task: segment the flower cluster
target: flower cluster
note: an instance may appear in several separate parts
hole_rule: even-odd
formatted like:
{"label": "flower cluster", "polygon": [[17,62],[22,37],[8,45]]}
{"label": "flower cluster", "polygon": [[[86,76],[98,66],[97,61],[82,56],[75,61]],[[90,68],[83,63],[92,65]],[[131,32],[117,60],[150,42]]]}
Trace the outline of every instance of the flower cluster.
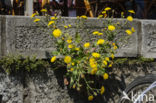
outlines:
{"label": "flower cluster", "polygon": [[[55,16],[52,17],[48,16],[49,17],[48,21],[47,26],[51,31],[52,29],[51,36],[55,39],[56,47],[56,51],[53,52],[53,57],[51,58],[51,62],[53,63],[58,59],[62,60],[64,62],[59,62],[66,65],[67,67],[67,76],[70,80],[69,85],[70,87],[78,90],[79,91],[84,86],[86,88],[88,95],[88,99],[89,101],[93,100],[94,96],[97,96],[97,94],[104,94],[105,90],[103,83],[102,82],[100,87],[92,87],[93,83],[94,84],[95,80],[91,79],[90,76],[96,76],[102,78],[106,81],[109,77],[109,72],[108,74],[107,69],[111,68],[113,64],[113,60],[115,56],[116,51],[119,47],[119,46],[116,39],[118,32],[120,32],[124,25],[120,25],[120,23],[118,22],[112,22],[112,20],[109,20],[109,22],[103,22],[104,26],[102,30],[95,30],[87,34],[88,32],[85,34],[91,36],[95,39],[90,38],[87,42],[83,42],[82,43],[83,39],[80,34],[80,29],[84,29],[84,25],[87,20],[87,16],[83,15],[84,16],[77,17],[75,32],[74,36],[70,36],[69,29],[71,29],[73,25],[69,24],[70,25],[62,25],[62,27],[59,25],[58,27],[58,21],[62,18]],[[100,18],[107,18],[107,12],[111,10],[111,7],[106,7],[100,16],[96,19],[103,20]],[[129,35],[125,35],[125,37],[129,36],[135,31],[134,27],[131,27],[131,29],[127,29],[122,33],[126,33]],[[37,23],[43,21],[37,18],[33,18],[38,14],[36,13],[35,13],[30,17],[35,19],[33,21]],[[127,22],[132,22],[133,20],[132,16],[128,16],[127,18]],[[63,59],[58,57],[63,55]],[[43,9],[42,12],[47,12],[47,11]],[[129,12],[133,13],[134,11],[130,10]]]}

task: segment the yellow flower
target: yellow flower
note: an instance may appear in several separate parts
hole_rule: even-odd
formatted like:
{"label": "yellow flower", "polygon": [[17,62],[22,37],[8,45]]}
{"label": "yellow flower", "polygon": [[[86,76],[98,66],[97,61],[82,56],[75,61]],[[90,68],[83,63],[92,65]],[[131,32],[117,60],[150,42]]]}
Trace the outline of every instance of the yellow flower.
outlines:
{"label": "yellow flower", "polygon": [[127,11],[134,14],[136,12],[133,10],[129,10]]}
{"label": "yellow flower", "polygon": [[133,17],[132,16],[128,16],[127,19],[129,21],[133,21]]}
{"label": "yellow flower", "polygon": [[126,30],[125,32],[129,35],[131,35],[132,34],[131,30]]}
{"label": "yellow flower", "polygon": [[47,10],[46,9],[42,9],[41,12],[47,12]]}
{"label": "yellow flower", "polygon": [[112,9],[109,7],[107,7],[103,10],[108,11]]}
{"label": "yellow flower", "polygon": [[91,54],[93,55],[92,56],[96,58],[99,58],[100,56],[100,54],[95,52]]}
{"label": "yellow flower", "polygon": [[54,21],[50,21],[48,24],[48,26],[49,26],[54,23]]}
{"label": "yellow flower", "polygon": [[90,62],[91,69],[92,68],[96,68],[97,67],[97,63],[95,62],[96,63]]}
{"label": "yellow flower", "polygon": [[68,64],[69,63],[71,62],[71,57],[69,56],[65,56],[64,61],[64,62]]}
{"label": "yellow flower", "polygon": [[93,68],[91,71],[91,75],[92,75],[96,74],[97,70],[97,68]]}
{"label": "yellow flower", "polygon": [[56,60],[56,56],[54,56],[51,58],[51,62],[54,62]]}
{"label": "yellow flower", "polygon": [[102,95],[105,91],[105,89],[103,85],[100,90],[100,94]]}
{"label": "yellow flower", "polygon": [[74,69],[75,68],[70,68],[70,71],[73,71]]}
{"label": "yellow flower", "polygon": [[105,60],[108,61],[110,60],[109,57],[106,57]]}
{"label": "yellow flower", "polygon": [[108,28],[108,30],[113,31],[115,30],[115,26],[111,25],[109,25]]}
{"label": "yellow flower", "polygon": [[81,18],[86,19],[87,19],[87,16],[83,15],[82,14]]}
{"label": "yellow flower", "polygon": [[103,76],[104,80],[108,79],[108,77],[109,77],[107,73],[103,73],[105,74]]}
{"label": "yellow flower", "polygon": [[40,19],[35,19],[34,22],[36,22],[40,21]]}
{"label": "yellow flower", "polygon": [[102,11],[102,14],[106,14],[106,11]]}
{"label": "yellow flower", "polygon": [[88,97],[88,101],[92,101],[94,97],[92,95]]}
{"label": "yellow flower", "polygon": [[37,14],[38,13],[33,13],[31,16],[31,18],[35,17]]}
{"label": "yellow flower", "polygon": [[62,33],[60,29],[55,29],[53,32],[53,36],[57,38],[61,36]]}
{"label": "yellow flower", "polygon": [[69,49],[73,48],[73,45],[68,45],[68,48],[71,48]]}
{"label": "yellow flower", "polygon": [[103,16],[104,15],[99,15],[98,18],[102,18]]}
{"label": "yellow flower", "polygon": [[133,28],[132,26],[131,30],[134,34],[135,31],[134,26]]}
{"label": "yellow flower", "polygon": [[99,39],[97,42],[98,45],[103,44],[104,44],[104,40],[103,39]]}
{"label": "yellow flower", "polygon": [[98,33],[99,36],[104,34],[102,33]]}
{"label": "yellow flower", "polygon": [[99,32],[98,31],[94,31],[93,34],[94,35],[98,34]]}
{"label": "yellow flower", "polygon": [[90,43],[88,42],[84,44],[84,47],[87,48],[90,46]]}
{"label": "yellow flower", "polygon": [[116,46],[116,44],[114,43],[111,45]]}
{"label": "yellow flower", "polygon": [[75,50],[78,51],[81,49],[77,47],[76,46]]}
{"label": "yellow flower", "polygon": [[76,87],[75,83],[73,86],[73,89],[77,88]]}
{"label": "yellow flower", "polygon": [[51,20],[56,20],[57,18],[58,17],[53,17],[55,16],[51,17]]}
{"label": "yellow flower", "polygon": [[72,62],[72,66],[76,65],[74,64],[76,63]]}
{"label": "yellow flower", "polygon": [[71,27],[70,23],[68,26]]}
{"label": "yellow flower", "polygon": [[114,46],[113,49],[115,50],[119,47],[116,46]]}
{"label": "yellow flower", "polygon": [[68,27],[69,26],[65,26],[63,27],[67,29]]}
{"label": "yellow flower", "polygon": [[114,59],[115,55],[114,57],[114,54],[111,54],[112,59]]}
{"label": "yellow flower", "polygon": [[70,38],[68,41],[67,39],[67,43],[69,43],[69,45],[72,41]]}
{"label": "yellow flower", "polygon": [[112,67],[112,64],[109,64],[108,68],[109,66],[109,68]]}
{"label": "yellow flower", "polygon": [[103,61],[103,62],[106,67],[107,65],[108,64],[106,60]]}

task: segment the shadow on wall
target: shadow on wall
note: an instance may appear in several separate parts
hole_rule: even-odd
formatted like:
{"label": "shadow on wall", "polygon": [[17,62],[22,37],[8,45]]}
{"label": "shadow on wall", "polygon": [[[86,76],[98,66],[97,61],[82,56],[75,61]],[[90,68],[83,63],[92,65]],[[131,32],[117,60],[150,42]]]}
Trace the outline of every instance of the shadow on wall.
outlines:
{"label": "shadow on wall", "polygon": [[[122,92],[126,87],[126,85],[133,81],[136,77],[141,76],[143,76],[147,74],[152,73],[152,69],[150,68],[155,68],[151,66],[153,65],[145,64],[125,65],[127,64],[123,65],[117,65],[113,68],[108,70],[110,74],[109,79],[104,81],[105,80],[99,79],[101,80],[97,80],[97,84],[98,86],[98,82],[103,82],[104,86],[106,90],[103,96],[99,95],[96,97],[95,98],[93,101],[89,102],[87,99],[88,96],[87,95],[83,89],[79,92],[74,89],[72,89],[68,88],[68,93],[70,96],[74,101],[74,103],[117,103]],[[62,68],[55,70],[54,73],[57,79],[59,85],[63,88],[67,87],[62,83],[64,82],[64,78],[63,75],[65,75],[65,68]]]}

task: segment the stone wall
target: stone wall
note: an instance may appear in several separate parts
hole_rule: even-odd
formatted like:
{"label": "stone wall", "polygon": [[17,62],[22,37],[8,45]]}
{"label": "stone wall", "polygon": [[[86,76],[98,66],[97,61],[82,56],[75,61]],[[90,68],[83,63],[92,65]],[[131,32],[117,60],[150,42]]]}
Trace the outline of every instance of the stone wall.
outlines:
{"label": "stone wall", "polygon": [[[8,76],[3,70],[0,65],[0,97],[0,101],[2,98],[2,103],[88,103],[87,99],[85,95],[69,88],[63,84],[64,68],[60,68],[60,70],[53,71],[47,68],[47,72],[41,73],[42,74],[33,73],[29,75],[22,73],[18,75],[14,75]],[[21,54],[25,56],[30,56],[35,55],[42,59],[50,57],[49,52],[55,49],[53,45],[54,43],[50,37],[48,33],[52,31],[46,32],[34,24],[29,17],[17,16],[0,16],[0,56],[5,56],[9,54],[16,55]],[[118,100],[121,93],[129,83],[139,76],[144,76],[148,74],[156,74],[156,62],[154,62],[141,65],[125,65],[115,66],[110,72],[111,74],[108,81],[107,80],[105,85],[106,91],[104,96],[98,96],[94,101],[90,103],[117,103]],[[147,58],[156,58],[156,21],[152,20],[134,20],[133,24],[136,30],[136,31],[129,40],[127,45],[121,47],[115,57],[136,57],[141,55]],[[102,23],[93,18],[89,18],[86,27],[90,33],[95,29],[99,29],[103,27]],[[72,24],[75,22],[75,18],[63,18],[61,22],[65,22],[65,24]],[[89,36],[82,33],[83,38],[87,39]],[[75,29],[74,25],[69,32],[73,33]],[[117,20],[124,22],[121,18]]]}
{"label": "stone wall", "polygon": [[[25,56],[30,56],[35,55],[40,58],[47,58],[51,57],[49,55],[50,51],[54,50],[55,49],[53,44],[55,44],[49,34],[53,31],[46,31],[33,23],[33,21],[29,18],[31,17],[15,16],[0,16],[0,24],[1,22],[0,29],[0,43],[1,41],[0,50],[0,55],[3,56],[10,54],[16,55],[18,54],[22,54]],[[116,57],[136,57],[142,55],[143,57],[150,58],[156,58],[156,30],[155,31],[156,25],[156,21],[152,20],[138,20],[136,19],[131,25],[133,25],[136,30],[136,32],[132,35],[127,44],[120,48],[117,54],[116,53]],[[98,30],[102,28],[103,28],[103,23],[100,21],[93,18],[89,18],[85,29],[86,30],[91,34],[94,30]],[[64,21],[64,24],[71,24],[72,28],[69,32],[74,34],[75,29],[74,25],[76,18],[63,18],[60,22],[61,25]],[[90,38],[91,36],[84,34],[82,30],[82,35],[81,35],[87,42],[87,38]],[[125,20],[121,19],[117,19],[117,21],[125,22]],[[121,35],[125,35],[123,34],[118,36],[119,39]],[[102,20],[105,21],[107,20]]]}

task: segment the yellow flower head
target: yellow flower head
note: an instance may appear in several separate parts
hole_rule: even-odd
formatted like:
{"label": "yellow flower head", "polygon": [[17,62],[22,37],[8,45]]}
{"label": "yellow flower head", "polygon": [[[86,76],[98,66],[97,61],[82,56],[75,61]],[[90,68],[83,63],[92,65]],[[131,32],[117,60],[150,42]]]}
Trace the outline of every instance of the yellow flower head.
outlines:
{"label": "yellow flower head", "polygon": [[119,47],[116,46],[114,46],[113,49],[115,50]]}
{"label": "yellow flower head", "polygon": [[107,73],[103,73],[105,74],[103,76],[104,80],[108,79],[108,77],[109,77]]}
{"label": "yellow flower head", "polygon": [[75,68],[70,68],[70,71],[73,71],[74,69]]}
{"label": "yellow flower head", "polygon": [[76,63],[72,62],[72,66],[76,65],[74,64]]}
{"label": "yellow flower head", "polygon": [[71,26],[69,23],[68,27],[72,27]]}
{"label": "yellow flower head", "polygon": [[65,56],[64,61],[64,62],[68,64],[69,63],[71,62],[71,57],[69,56]]}
{"label": "yellow flower head", "polygon": [[109,7],[107,7],[103,10],[108,11],[112,9]]}
{"label": "yellow flower head", "polygon": [[68,49],[69,47],[70,49],[74,47],[73,45],[68,45]]}
{"label": "yellow flower head", "polygon": [[133,17],[132,16],[128,16],[127,19],[129,21],[133,21]]}
{"label": "yellow flower head", "polygon": [[92,95],[88,97],[88,101],[92,101],[94,97]]}
{"label": "yellow flower head", "polygon": [[99,32],[98,31],[94,31],[93,34],[94,35],[98,34]]}
{"label": "yellow flower head", "polygon": [[90,44],[89,42],[85,43],[84,46],[85,48],[89,48]]}
{"label": "yellow flower head", "polygon": [[92,75],[96,74],[97,70],[97,68],[93,68],[91,71],[91,75]]}
{"label": "yellow flower head", "polygon": [[87,16],[83,15],[82,14],[81,18],[86,19],[87,19]]}
{"label": "yellow flower head", "polygon": [[95,52],[91,54],[93,55],[92,56],[96,58],[99,58],[100,56],[100,54]]}
{"label": "yellow flower head", "polygon": [[78,51],[81,49],[77,47],[76,46],[75,50]]}
{"label": "yellow flower head", "polygon": [[37,14],[38,13],[33,13],[31,16],[31,18],[35,17]]}
{"label": "yellow flower head", "polygon": [[108,61],[110,60],[109,57],[106,57],[105,60]]}
{"label": "yellow flower head", "polygon": [[134,14],[136,12],[133,10],[129,10],[127,11]]}
{"label": "yellow flower head", "polygon": [[106,67],[107,65],[108,64],[106,60],[104,60],[103,63]]}
{"label": "yellow flower head", "polygon": [[132,32],[133,31],[129,30],[124,31],[129,35],[133,34],[132,33]]}
{"label": "yellow flower head", "polygon": [[116,44],[114,43],[111,44],[114,46],[116,46]]}
{"label": "yellow flower head", "polygon": [[68,38],[67,43],[71,44],[69,43],[72,43],[72,41],[73,40],[69,39]]}
{"label": "yellow flower head", "polygon": [[57,18],[58,17],[53,17],[55,16],[51,17],[51,20],[56,20]]}
{"label": "yellow flower head", "polygon": [[113,31],[115,30],[115,26],[111,25],[109,25],[108,28],[108,30]]}
{"label": "yellow flower head", "polygon": [[65,26],[63,27],[67,29],[68,27],[69,26]]}
{"label": "yellow flower head", "polygon": [[37,18],[33,21],[36,22],[40,21],[41,20]]}
{"label": "yellow flower head", "polygon": [[106,11],[102,11],[102,14],[106,14]]}
{"label": "yellow flower head", "polygon": [[48,24],[48,26],[52,25],[54,22],[55,21],[50,21]]}
{"label": "yellow flower head", "polygon": [[47,12],[47,10],[46,9],[42,9],[41,12]]}
{"label": "yellow flower head", "polygon": [[114,59],[115,55],[114,57],[114,54],[111,54],[111,58]]}
{"label": "yellow flower head", "polygon": [[132,26],[131,30],[134,34],[135,31],[134,26],[133,28]]}
{"label": "yellow flower head", "polygon": [[54,62],[56,60],[56,56],[54,56],[51,58],[51,62]]}
{"label": "yellow flower head", "polygon": [[104,44],[104,40],[103,39],[99,39],[97,42],[98,45],[103,44]]}
{"label": "yellow flower head", "polygon": [[99,15],[98,18],[102,18],[103,16],[104,15]]}
{"label": "yellow flower head", "polygon": [[103,85],[100,90],[100,94],[102,95],[105,91],[105,89]]}
{"label": "yellow flower head", "polygon": [[98,33],[99,36],[104,34],[102,33]]}
{"label": "yellow flower head", "polygon": [[53,36],[57,38],[61,36],[62,34],[61,30],[59,29],[55,29],[53,32]]}
{"label": "yellow flower head", "polygon": [[109,64],[108,68],[109,66],[109,68],[112,67],[112,64]]}

